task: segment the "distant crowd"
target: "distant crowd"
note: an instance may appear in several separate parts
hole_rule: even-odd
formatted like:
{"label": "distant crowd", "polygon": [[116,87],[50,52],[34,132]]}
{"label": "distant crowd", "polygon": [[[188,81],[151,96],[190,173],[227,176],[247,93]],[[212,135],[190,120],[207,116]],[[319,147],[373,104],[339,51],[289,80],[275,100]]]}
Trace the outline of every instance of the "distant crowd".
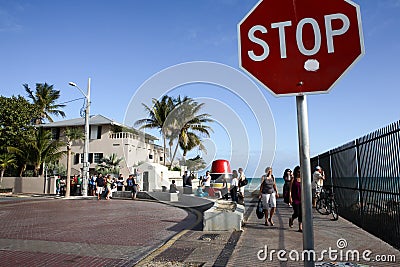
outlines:
{"label": "distant crowd", "polygon": [[[101,174],[97,175],[92,175],[88,181],[88,196],[97,196],[98,200],[103,198],[107,200],[111,199],[113,192],[125,190],[131,192],[132,199],[137,199],[137,193],[140,189],[139,183],[135,174],[130,174],[128,178],[124,182],[124,178],[122,174],[117,178],[109,174],[104,176]],[[78,196],[82,194],[82,184],[83,180],[80,175],[76,175],[70,179],[70,195],[74,196]],[[64,196],[66,192],[66,180],[59,177],[56,180],[56,194]]]}

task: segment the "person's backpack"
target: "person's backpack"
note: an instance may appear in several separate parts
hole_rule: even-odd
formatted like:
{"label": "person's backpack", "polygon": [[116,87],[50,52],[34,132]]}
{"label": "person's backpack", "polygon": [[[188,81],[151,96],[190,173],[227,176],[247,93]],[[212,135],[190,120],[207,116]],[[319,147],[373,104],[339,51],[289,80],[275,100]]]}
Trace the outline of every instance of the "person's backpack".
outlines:
{"label": "person's backpack", "polygon": [[257,205],[256,214],[258,219],[262,219],[264,216],[263,208],[262,199],[260,198]]}

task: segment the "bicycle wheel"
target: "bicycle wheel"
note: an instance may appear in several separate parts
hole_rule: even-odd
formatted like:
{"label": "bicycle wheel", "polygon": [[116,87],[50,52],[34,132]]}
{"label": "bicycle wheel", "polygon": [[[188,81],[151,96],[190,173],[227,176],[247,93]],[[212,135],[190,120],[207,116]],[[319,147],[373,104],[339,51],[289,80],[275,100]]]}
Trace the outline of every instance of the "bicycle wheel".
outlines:
{"label": "bicycle wheel", "polygon": [[332,200],[330,204],[331,208],[331,212],[330,212],[332,215],[332,220],[334,221],[338,220],[338,206],[335,200]]}
{"label": "bicycle wheel", "polygon": [[327,201],[329,201],[325,198],[323,198],[319,199],[316,203],[316,209],[318,212],[319,213],[323,215],[328,215],[330,212]]}

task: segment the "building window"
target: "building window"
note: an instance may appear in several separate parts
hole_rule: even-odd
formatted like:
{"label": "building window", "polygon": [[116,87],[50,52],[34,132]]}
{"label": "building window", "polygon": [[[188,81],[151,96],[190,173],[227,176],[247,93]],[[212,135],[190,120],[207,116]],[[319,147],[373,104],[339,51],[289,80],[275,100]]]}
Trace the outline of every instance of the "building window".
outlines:
{"label": "building window", "polygon": [[100,163],[100,161],[103,157],[103,153],[94,153],[94,163],[98,163],[96,164]]}
{"label": "building window", "polygon": [[153,155],[151,154],[149,154],[149,159],[153,159]]}
{"label": "building window", "polygon": [[101,139],[102,126],[98,126],[94,125],[92,127],[91,125],[89,130],[90,136],[91,141],[93,139]]}
{"label": "building window", "polygon": [[78,153],[74,155],[74,164],[79,164],[80,162],[79,158],[80,160],[80,154]]}
{"label": "building window", "polygon": [[160,157],[160,162],[164,161],[163,160],[163,157]]}
{"label": "building window", "polygon": [[52,139],[55,140],[59,140],[60,134],[60,128],[53,128],[51,129]]}

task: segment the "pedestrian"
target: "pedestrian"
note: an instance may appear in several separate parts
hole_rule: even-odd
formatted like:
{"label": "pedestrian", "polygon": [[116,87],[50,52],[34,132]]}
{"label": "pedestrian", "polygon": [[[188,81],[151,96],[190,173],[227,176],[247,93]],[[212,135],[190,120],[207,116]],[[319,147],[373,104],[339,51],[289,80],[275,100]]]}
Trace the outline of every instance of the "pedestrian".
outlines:
{"label": "pedestrian", "polygon": [[293,210],[293,214],[292,215],[289,219],[289,227],[292,228],[294,221],[297,217],[299,225],[298,232],[302,232],[302,218],[301,197],[301,177],[300,168],[301,167],[297,166],[294,169],[293,174],[294,172],[294,177],[291,182],[290,185],[290,191],[289,202],[292,206]]}
{"label": "pedestrian", "polygon": [[245,190],[245,186],[246,186],[248,182],[245,175],[243,171],[243,168],[239,168],[238,171],[239,174],[238,179],[238,183],[239,187],[238,192],[238,203],[244,205]]}
{"label": "pedestrian", "polygon": [[106,200],[109,200],[112,192],[111,189],[112,191],[113,180],[110,174],[108,174],[106,178]]}
{"label": "pedestrian", "polygon": [[75,174],[74,176],[70,181],[71,195],[73,195],[73,196],[77,195],[77,177]]}
{"label": "pedestrian", "polygon": [[290,169],[286,169],[283,175],[284,180],[283,193],[284,202],[290,206],[292,205],[289,203],[289,199],[290,183],[293,177],[292,171]]}
{"label": "pedestrian", "polygon": [[92,196],[94,191],[94,180],[95,182],[94,176],[91,176],[88,182],[88,192],[89,190],[88,195],[91,196]]}
{"label": "pedestrian", "polygon": [[186,186],[188,187],[192,187],[192,180],[194,179],[194,175],[191,173],[192,174],[188,175],[186,182]]}
{"label": "pedestrian", "polygon": [[211,176],[209,171],[206,171],[206,174],[203,181],[203,184],[205,188],[205,192],[208,194],[209,194],[211,183]]}
{"label": "pedestrian", "polygon": [[60,194],[61,196],[65,196],[66,186],[66,181],[64,178],[60,180]]}
{"label": "pedestrian", "polygon": [[124,183],[124,179],[123,174],[119,174],[118,180],[117,183],[117,191],[122,191]]}
{"label": "pedestrian", "polygon": [[118,191],[118,182],[117,178],[114,178],[110,180],[112,181],[111,185],[111,193],[109,194],[109,198],[113,198],[113,193]]}
{"label": "pedestrian", "polygon": [[56,195],[58,196],[60,195],[61,185],[61,181],[60,176],[57,176],[56,183]]}
{"label": "pedestrian", "polygon": [[232,177],[230,191],[231,197],[233,202],[238,202],[238,191],[237,193],[238,187],[238,174],[237,170],[233,170],[232,173]]}
{"label": "pedestrian", "polygon": [[101,198],[101,196],[104,190],[104,179],[102,175],[103,174],[99,174],[99,175],[96,180],[96,191],[98,198],[99,201]]}
{"label": "pedestrian", "polygon": [[137,181],[137,177],[135,173],[132,177],[132,182],[133,186],[132,184],[131,195],[133,200],[136,200],[137,198],[137,193],[139,188],[138,188],[139,186]]}
{"label": "pedestrian", "polygon": [[188,173],[188,171],[184,171],[184,173],[182,177],[182,183],[183,187],[187,186],[187,182],[189,178]]}
{"label": "pedestrian", "polygon": [[323,170],[320,166],[316,166],[315,171],[313,174],[312,191],[312,197],[313,197],[312,201],[312,205],[315,209],[316,205],[316,200],[322,189],[324,183],[325,177],[324,171]]}
{"label": "pedestrian", "polygon": [[[262,199],[263,206],[263,210],[265,215],[265,224],[267,227],[270,223],[271,226],[275,225],[272,218],[276,210],[276,198],[280,196],[279,195],[277,189],[275,178],[273,174],[272,173],[272,169],[271,167],[267,167],[265,171],[265,174],[261,177],[261,181],[259,197]],[[270,210],[269,212],[269,208],[270,206]]]}
{"label": "pedestrian", "polygon": [[175,180],[172,180],[172,183],[170,185],[169,193],[176,193],[178,192],[175,182]]}
{"label": "pedestrian", "polygon": [[76,193],[77,195],[81,195],[82,193],[82,179],[81,175],[79,175],[77,176],[76,185]]}
{"label": "pedestrian", "polygon": [[129,174],[128,178],[126,182],[127,186],[125,191],[131,191],[133,186],[133,174]]}

